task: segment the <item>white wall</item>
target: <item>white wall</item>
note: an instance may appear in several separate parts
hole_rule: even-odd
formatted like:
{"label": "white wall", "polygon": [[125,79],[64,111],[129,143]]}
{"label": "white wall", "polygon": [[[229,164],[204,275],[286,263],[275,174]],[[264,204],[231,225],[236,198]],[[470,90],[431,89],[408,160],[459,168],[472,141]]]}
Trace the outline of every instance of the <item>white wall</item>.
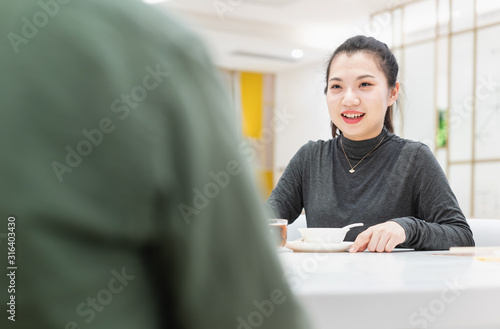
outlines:
{"label": "white wall", "polygon": [[420,141],[428,145],[433,152],[435,152],[436,138],[436,111],[434,103],[434,95],[435,91],[434,80],[434,42],[427,42],[425,43],[407,47],[404,53],[404,77],[403,82],[405,89],[405,94],[406,98],[403,111],[403,131],[399,133],[405,138]]}
{"label": "white wall", "polygon": [[327,139],[332,138],[329,124],[330,120],[323,91],[324,87],[324,66],[322,62],[283,72],[276,73],[275,115],[274,176],[275,185],[282,172],[290,160],[300,147],[310,140]]}

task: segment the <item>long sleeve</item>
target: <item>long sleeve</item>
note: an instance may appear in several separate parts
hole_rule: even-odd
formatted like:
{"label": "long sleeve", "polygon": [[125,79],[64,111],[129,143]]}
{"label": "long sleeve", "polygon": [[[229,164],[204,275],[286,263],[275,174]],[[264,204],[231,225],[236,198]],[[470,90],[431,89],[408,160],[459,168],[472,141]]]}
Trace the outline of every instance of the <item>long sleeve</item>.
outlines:
{"label": "long sleeve", "polygon": [[304,207],[309,227],[340,227],[354,223],[363,222],[364,226],[351,229],[346,236],[346,241],[354,241],[359,233],[369,227],[390,220],[400,223],[405,230],[408,239],[400,246],[413,248],[417,250],[430,249],[447,249],[452,246],[467,246],[474,245],[472,233],[442,170],[434,156],[427,146],[419,142],[403,139],[384,130],[379,136],[371,140],[359,141],[344,140],[344,147],[351,163],[357,163],[379,143],[384,134],[388,134],[378,149],[357,167],[355,173],[349,173],[350,167],[338,138],[327,141],[309,142],[300,149],[290,162],[267,202],[268,207],[274,210],[277,216],[293,221]]}
{"label": "long sleeve", "polygon": [[299,216],[304,206],[303,199],[303,192],[304,158],[306,151],[307,145],[305,145],[295,154],[287,166],[284,172],[280,178],[276,186],[273,190],[265,205],[266,205],[268,212],[268,216],[273,216],[276,218],[280,218],[287,219],[291,224]]}
{"label": "long sleeve", "polygon": [[418,250],[432,250],[447,249],[454,246],[473,246],[474,242],[471,230],[459,206],[458,202],[449,185],[445,175],[437,161],[427,146],[422,145],[418,150],[411,167],[414,179],[411,191],[413,198],[413,205],[416,216],[411,216],[392,219],[401,225],[405,230],[407,238],[403,245]]}

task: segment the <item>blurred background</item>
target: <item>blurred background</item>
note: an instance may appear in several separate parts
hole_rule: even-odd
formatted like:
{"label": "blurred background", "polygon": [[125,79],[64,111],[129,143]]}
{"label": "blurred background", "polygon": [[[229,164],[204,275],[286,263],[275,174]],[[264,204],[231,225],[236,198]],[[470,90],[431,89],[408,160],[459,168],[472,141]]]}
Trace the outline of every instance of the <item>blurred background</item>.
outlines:
{"label": "blurred background", "polygon": [[240,148],[242,155],[252,163],[264,200],[269,195],[290,159],[306,141],[331,138],[328,113],[324,94],[325,62],[334,49],[349,37],[359,34],[372,36],[388,44],[395,54],[400,65],[399,79],[403,87],[403,105],[396,121],[396,133],[405,138],[422,141],[431,148],[445,172],[467,218],[500,218],[500,37],[500,0],[334,0],[145,0],[161,10],[166,9],[181,17],[204,38],[234,104],[234,125],[245,139]]}

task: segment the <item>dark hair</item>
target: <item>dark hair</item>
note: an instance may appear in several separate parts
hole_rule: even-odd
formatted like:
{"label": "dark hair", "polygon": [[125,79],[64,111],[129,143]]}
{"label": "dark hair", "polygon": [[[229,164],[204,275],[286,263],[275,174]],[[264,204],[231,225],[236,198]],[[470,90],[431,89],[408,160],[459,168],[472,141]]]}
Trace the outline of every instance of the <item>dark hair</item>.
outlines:
{"label": "dark hair", "polygon": [[[330,67],[333,60],[338,54],[344,54],[350,56],[356,53],[361,52],[373,55],[379,68],[384,74],[387,80],[389,89],[396,86],[396,85],[399,68],[396,58],[385,43],[384,43],[375,39],[376,38],[359,35],[348,39],[335,50],[327,62],[326,73],[326,85],[324,90],[325,96],[327,93]],[[393,116],[393,105],[388,107],[384,121],[384,125],[389,132],[394,133]],[[332,135],[334,138],[338,135],[337,133],[338,127],[331,121]]]}

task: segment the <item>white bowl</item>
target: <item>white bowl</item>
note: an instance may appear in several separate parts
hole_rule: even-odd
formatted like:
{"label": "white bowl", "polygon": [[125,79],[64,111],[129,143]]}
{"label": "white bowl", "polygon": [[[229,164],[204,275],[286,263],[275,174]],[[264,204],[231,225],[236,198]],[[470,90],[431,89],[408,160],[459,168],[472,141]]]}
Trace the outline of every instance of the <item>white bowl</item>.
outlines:
{"label": "white bowl", "polygon": [[354,224],[351,224],[341,228],[298,228],[298,230],[301,234],[304,242],[309,243],[322,243],[337,244],[342,243],[344,239],[347,232],[353,227],[363,226],[363,223],[358,223]]}

